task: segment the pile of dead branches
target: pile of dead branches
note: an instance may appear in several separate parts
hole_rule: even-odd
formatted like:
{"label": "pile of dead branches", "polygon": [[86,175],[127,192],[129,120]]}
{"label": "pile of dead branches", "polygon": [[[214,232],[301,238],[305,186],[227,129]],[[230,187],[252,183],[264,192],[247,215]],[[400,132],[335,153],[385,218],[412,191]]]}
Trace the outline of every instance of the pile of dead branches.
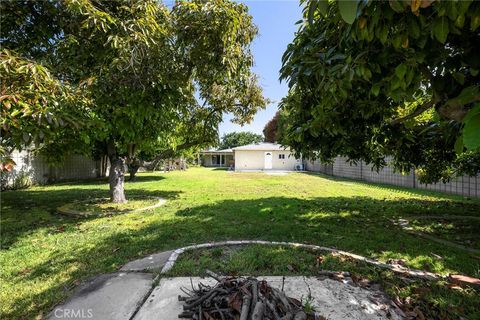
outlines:
{"label": "pile of dead branches", "polygon": [[179,300],[185,303],[183,307],[184,311],[178,317],[199,320],[258,320],[262,319],[281,320],[300,320],[315,319],[315,314],[312,312],[308,313],[304,311],[304,307],[300,301],[291,297],[287,297],[283,291],[283,285],[281,290],[272,287],[265,281],[260,281],[254,278],[225,277],[221,277],[208,270],[207,273],[214,278],[217,282],[214,286],[210,286],[200,283],[196,289],[193,285],[190,289],[180,288],[187,296],[179,296]]}

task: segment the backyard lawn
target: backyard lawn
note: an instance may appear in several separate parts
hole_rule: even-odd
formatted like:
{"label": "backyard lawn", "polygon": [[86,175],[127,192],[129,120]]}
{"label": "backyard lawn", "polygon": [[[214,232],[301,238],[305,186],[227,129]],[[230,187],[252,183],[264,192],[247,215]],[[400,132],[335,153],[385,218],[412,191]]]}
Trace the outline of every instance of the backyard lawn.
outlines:
{"label": "backyard lawn", "polygon": [[[234,173],[223,170],[192,168],[185,172],[155,173],[140,174],[135,182],[126,182],[127,198],[160,197],[167,199],[166,204],[153,210],[96,217],[75,218],[56,214],[56,208],[72,202],[108,197],[108,184],[104,181],[65,183],[17,191],[1,192],[1,250],[0,254],[1,276],[1,319],[30,319],[45,316],[54,305],[68,297],[73,288],[89,277],[102,273],[115,271],[128,261],[156,252],[196,243],[218,240],[252,239],[299,242],[334,247],[383,261],[393,259],[401,261],[407,266],[443,274],[458,273],[480,278],[480,256],[409,234],[396,223],[398,219],[413,219],[411,225],[421,231],[472,248],[480,248],[479,221],[474,219],[467,223],[456,220],[446,221],[444,215],[471,216],[480,217],[480,201],[451,195],[337,179],[322,175],[303,173],[292,173],[285,176],[274,176],[261,173]],[[298,261],[309,261],[309,253],[250,247],[229,258],[232,263],[230,267],[218,265],[219,271],[262,273],[258,266],[261,261],[270,260],[276,261],[275,266],[266,267],[264,272],[313,274],[322,265],[291,265]],[[188,261],[188,254],[172,272],[179,274],[197,274],[204,264],[211,267],[216,257],[220,258],[225,252],[209,251],[199,265]],[[442,293],[446,308],[462,300],[462,293],[472,307],[479,306],[478,296],[470,291],[453,290],[452,301]],[[413,217],[439,215],[443,220],[415,220]],[[335,269],[334,263],[327,261],[330,269]],[[252,266],[241,261],[252,261]]]}

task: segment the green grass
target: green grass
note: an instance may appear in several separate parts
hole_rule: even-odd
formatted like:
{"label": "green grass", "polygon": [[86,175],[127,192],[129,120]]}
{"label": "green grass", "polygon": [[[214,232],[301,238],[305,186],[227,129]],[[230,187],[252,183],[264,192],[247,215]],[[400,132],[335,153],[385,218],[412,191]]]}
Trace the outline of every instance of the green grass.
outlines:
{"label": "green grass", "polygon": [[468,200],[458,196],[336,179],[314,174],[293,173],[286,176],[271,176],[260,173],[232,173],[227,171],[192,168],[185,172],[172,172],[165,174],[140,174],[136,182],[126,182],[127,197],[146,196],[162,197],[168,200],[165,205],[150,211],[102,217],[80,218],[64,217],[56,214],[56,208],[76,200],[108,197],[106,181],[61,184],[2,193],[0,274],[1,319],[30,319],[48,312],[56,304],[69,296],[73,287],[87,278],[101,273],[114,271],[130,260],[158,251],[215,240],[252,239],[301,242],[334,247],[385,261],[389,259],[403,259],[408,266],[443,273],[463,273],[476,277],[480,277],[480,262],[479,257],[410,235],[394,224],[397,218],[422,215],[480,215],[480,200]]}
{"label": "green grass", "polygon": [[466,246],[480,250],[480,238],[479,234],[480,230],[480,221],[471,219],[463,219],[459,220],[455,219],[439,219],[434,221],[427,219],[413,219],[410,223],[411,229],[418,231],[446,240],[465,246]]}

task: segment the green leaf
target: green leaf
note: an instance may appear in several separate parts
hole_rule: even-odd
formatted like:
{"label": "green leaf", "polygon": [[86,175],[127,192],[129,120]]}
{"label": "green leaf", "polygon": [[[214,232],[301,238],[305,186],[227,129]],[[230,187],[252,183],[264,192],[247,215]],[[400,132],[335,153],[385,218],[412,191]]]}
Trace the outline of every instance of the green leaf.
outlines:
{"label": "green leaf", "polygon": [[315,9],[316,10],[318,6],[318,1],[316,0],[312,0],[310,3],[308,10],[308,16],[307,16],[309,24],[313,24],[314,20]]}
{"label": "green leaf", "polygon": [[477,15],[471,18],[471,26],[470,24],[471,31],[475,31],[480,25],[480,16]]}
{"label": "green leaf", "polygon": [[348,23],[348,24],[352,24],[355,20],[357,16],[357,14],[358,4],[356,0],[338,0],[338,5],[340,13],[344,21]]}
{"label": "green leaf", "polygon": [[321,14],[325,16],[327,15],[328,11],[328,0],[319,0],[318,3],[318,9]]}
{"label": "green leaf", "polygon": [[401,12],[405,11],[405,7],[402,1],[396,0],[389,0],[390,7],[396,12],[400,13]]}
{"label": "green leaf", "polygon": [[19,109],[15,109],[12,113],[11,111],[10,117],[11,117],[13,118],[21,112]]}
{"label": "green leaf", "polygon": [[478,114],[480,114],[480,103],[477,103],[469,110],[463,119],[464,124],[465,123],[471,119],[474,116]]}
{"label": "green leaf", "polygon": [[28,143],[30,139],[30,135],[26,132],[23,132],[22,135],[23,141],[26,143]]}
{"label": "green leaf", "polygon": [[437,17],[434,21],[432,27],[433,34],[438,41],[444,44],[446,40],[449,32],[448,18],[443,16],[444,17]]}
{"label": "green leaf", "polygon": [[378,39],[379,38],[382,44],[385,44],[386,40],[387,42],[388,34],[388,28],[384,27],[383,27],[379,33]]}
{"label": "green leaf", "polygon": [[477,114],[470,118],[465,124],[463,131],[463,143],[467,149],[468,150],[475,150],[480,147],[480,114],[477,113]]}
{"label": "green leaf", "polygon": [[[480,99],[480,91],[479,87],[474,85],[466,88],[462,90],[460,94],[458,96],[447,101],[446,104],[451,106],[454,107],[463,106],[470,103]],[[473,109],[477,108],[478,104],[465,116],[467,117]],[[466,121],[465,118],[464,121]]]}
{"label": "green leaf", "polygon": [[400,64],[395,68],[395,72],[396,76],[400,79],[404,79],[405,73],[406,75],[407,68],[405,64]]}
{"label": "green leaf", "polygon": [[454,79],[459,83],[462,85],[463,85],[465,81],[465,77],[463,73],[457,72],[456,71],[453,75]]}
{"label": "green leaf", "polygon": [[400,35],[398,35],[394,37],[391,41],[393,46],[397,49],[401,47],[402,41],[402,36]]}
{"label": "green leaf", "polygon": [[371,92],[374,96],[378,96],[378,95],[380,91],[380,84],[376,83],[376,84],[372,86],[371,91]]}
{"label": "green leaf", "polygon": [[464,26],[465,21],[465,17],[462,13],[462,15],[459,15],[455,21],[455,26],[461,28]]}
{"label": "green leaf", "polygon": [[454,147],[454,149],[457,155],[462,153],[464,148],[463,139],[463,135],[460,135],[456,140]]}
{"label": "green leaf", "polygon": [[415,19],[411,19],[408,23],[408,29],[409,35],[413,37],[415,39],[419,38],[420,34],[420,28],[418,24]]}
{"label": "green leaf", "polygon": [[469,15],[471,20],[470,23],[470,27],[471,31],[475,31],[480,25],[480,7],[477,2],[475,5],[472,9],[472,7],[470,7],[468,14]]}

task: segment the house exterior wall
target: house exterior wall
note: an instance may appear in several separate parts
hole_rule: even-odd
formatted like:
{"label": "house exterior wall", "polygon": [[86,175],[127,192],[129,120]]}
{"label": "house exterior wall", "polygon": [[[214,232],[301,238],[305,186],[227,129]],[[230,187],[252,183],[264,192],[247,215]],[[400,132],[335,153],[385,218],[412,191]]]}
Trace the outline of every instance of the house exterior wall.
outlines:
{"label": "house exterior wall", "polygon": [[[302,163],[301,159],[296,159],[293,154],[289,151],[284,150],[286,151],[273,151],[273,168],[271,169],[278,170],[295,170],[295,166]],[[283,154],[285,155],[285,159],[279,159],[279,154]]]}
{"label": "house exterior wall", "polygon": [[[235,150],[235,170],[264,170],[265,160],[265,152],[272,152],[272,170],[294,170],[296,164],[301,164],[301,160],[297,160],[290,151],[275,151],[253,150]],[[285,154],[285,159],[279,159],[280,154]]]}
{"label": "house exterior wall", "polygon": [[264,166],[264,151],[235,151],[235,170],[263,170]]}

